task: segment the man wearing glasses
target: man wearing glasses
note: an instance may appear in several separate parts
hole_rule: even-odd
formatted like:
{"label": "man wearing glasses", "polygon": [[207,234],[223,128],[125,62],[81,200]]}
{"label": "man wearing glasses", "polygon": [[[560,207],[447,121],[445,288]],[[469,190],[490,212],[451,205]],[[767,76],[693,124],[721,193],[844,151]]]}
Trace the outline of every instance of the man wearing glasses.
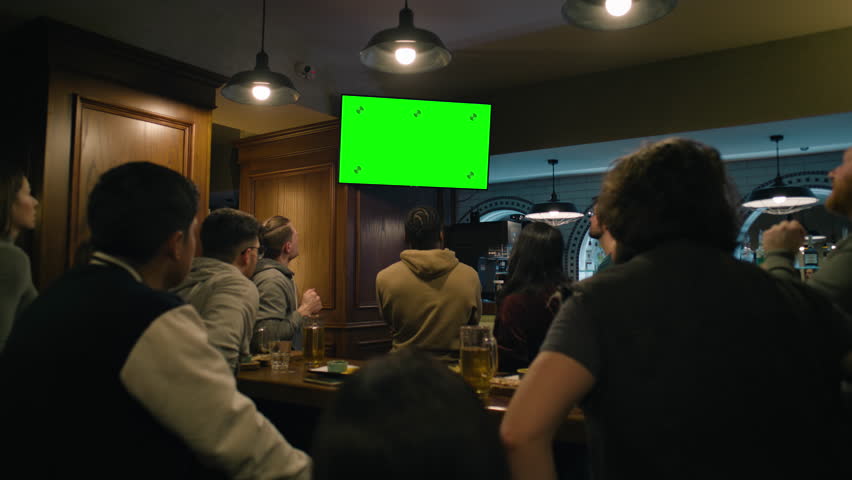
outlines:
{"label": "man wearing glasses", "polygon": [[258,259],[263,257],[263,248],[259,242],[259,224],[251,214],[229,208],[223,208],[214,211],[203,221],[200,234],[203,256],[194,258],[190,272],[183,282],[172,290],[197,309],[204,321],[208,331],[209,343],[221,352],[235,373],[241,358],[250,355],[250,343],[259,305],[258,289],[250,279],[254,272]]}

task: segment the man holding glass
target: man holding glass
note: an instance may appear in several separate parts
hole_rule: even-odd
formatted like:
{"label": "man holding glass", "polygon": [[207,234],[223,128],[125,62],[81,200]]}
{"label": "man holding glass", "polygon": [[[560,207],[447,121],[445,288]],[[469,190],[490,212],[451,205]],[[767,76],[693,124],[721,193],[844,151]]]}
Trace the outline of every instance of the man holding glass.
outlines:
{"label": "man holding glass", "polygon": [[32,478],[136,478],[140,479],[233,478],[311,478],[311,458],[291,446],[246,396],[237,391],[233,373],[219,352],[209,344],[205,325],[195,308],[168,291],[187,276],[196,247],[198,195],[194,185],[178,173],[153,163],[134,161],[104,172],[89,197],[87,215],[94,251],[90,264],[66,273],[38,298],[14,327],[0,364],[0,422],[4,445],[4,470]]}
{"label": "man holding glass", "polygon": [[617,241],[614,266],[574,286],[572,296],[563,303],[536,358],[511,401],[500,428],[515,479],[555,479],[551,442],[567,412],[579,403],[585,414],[592,477],[609,479],[850,478],[850,425],[843,421],[839,383],[843,375],[852,375],[852,328],[842,313],[823,297],[802,284],[779,280],[756,266],[737,260],[732,256],[740,226],[733,191],[718,151],[699,142],[674,138],[650,144],[621,159],[605,177],[600,198],[602,220]]}
{"label": "man holding glass", "polygon": [[[852,236],[848,236],[839,241],[834,251],[825,259],[824,263],[808,280],[808,285],[820,291],[848,313],[852,315]],[[795,279],[800,278],[794,266],[794,258],[799,248],[804,242],[806,231],[797,220],[780,222],[765,232],[763,237],[764,249],[767,253],[766,260],[762,267],[774,275],[784,278]],[[828,174],[833,184],[832,191],[825,204],[828,210],[852,220],[852,147],[844,153],[842,163]]]}
{"label": "man holding glass", "polygon": [[230,208],[222,208],[212,212],[203,222],[200,235],[204,255],[193,259],[191,270],[182,283],[172,290],[197,309],[206,324],[210,344],[220,351],[233,370],[237,371],[241,358],[250,356],[250,344],[258,308],[259,298],[257,288],[250,279],[254,272],[258,259],[262,257],[262,248],[259,243],[259,224],[252,215]]}
{"label": "man holding glass", "polygon": [[252,279],[256,286],[260,295],[260,304],[252,344],[253,351],[261,351],[262,347],[259,331],[264,330],[264,338],[272,340],[290,340],[294,349],[302,349],[301,332],[307,317],[315,316],[322,310],[322,300],[314,288],[306,289],[300,303],[294,278],[295,274],[290,268],[290,263],[299,256],[300,250],[299,234],[290,220],[282,216],[273,216],[265,221],[261,229],[261,240],[267,254],[258,264]]}

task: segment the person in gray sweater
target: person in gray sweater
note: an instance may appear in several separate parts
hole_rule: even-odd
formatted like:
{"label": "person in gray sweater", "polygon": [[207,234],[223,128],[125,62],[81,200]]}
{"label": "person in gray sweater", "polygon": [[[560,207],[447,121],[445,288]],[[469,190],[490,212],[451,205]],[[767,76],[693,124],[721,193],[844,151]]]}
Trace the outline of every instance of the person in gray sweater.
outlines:
{"label": "person in gray sweater", "polygon": [[37,292],[32,282],[30,262],[26,253],[14,243],[21,231],[34,229],[36,222],[36,210],[39,203],[32,195],[29,182],[25,175],[9,163],[4,163],[0,170],[0,353],[4,350],[6,342],[15,321],[23,311],[37,296]]}
{"label": "person in gray sweater", "polygon": [[293,349],[301,349],[301,331],[305,317],[316,315],[322,308],[321,298],[313,287],[304,292],[299,304],[294,277],[294,273],[289,267],[290,262],[299,255],[299,246],[298,233],[289,219],[281,216],[273,216],[265,221],[261,229],[262,242],[267,253],[266,257],[259,262],[252,278],[260,295],[260,303],[252,341],[252,351],[257,352],[261,328],[275,338],[281,340],[293,340]]}
{"label": "person in gray sweater", "polygon": [[[852,236],[848,236],[839,241],[835,249],[807,282],[808,285],[824,294],[848,314],[852,315]],[[761,265],[765,270],[778,277],[796,280],[800,278],[794,267],[794,256],[798,249],[804,242],[806,231],[797,220],[780,222],[765,232],[763,238],[763,248],[767,252],[766,261]],[[828,174],[833,184],[833,189],[825,204],[828,210],[852,220],[852,148],[846,150],[841,164]]]}
{"label": "person in gray sweater", "polygon": [[207,328],[209,343],[221,352],[232,369],[236,371],[242,357],[250,356],[250,344],[259,303],[258,291],[250,278],[263,251],[259,243],[259,224],[252,215],[235,209],[223,208],[212,212],[203,222],[200,235],[202,244],[203,256],[194,258],[191,269],[185,280],[172,290],[197,309]]}

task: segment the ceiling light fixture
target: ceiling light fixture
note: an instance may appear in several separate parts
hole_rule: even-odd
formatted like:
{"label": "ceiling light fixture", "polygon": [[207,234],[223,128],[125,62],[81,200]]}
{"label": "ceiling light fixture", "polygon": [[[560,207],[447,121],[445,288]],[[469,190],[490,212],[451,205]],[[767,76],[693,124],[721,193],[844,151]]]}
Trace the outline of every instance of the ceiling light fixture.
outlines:
{"label": "ceiling light fixture", "polygon": [[412,11],[405,0],[405,7],[399,12],[399,23],[397,27],[381,31],[374,35],[360,53],[361,63],[373,69],[389,73],[421,73],[436,70],[444,67],[450,63],[452,56],[437,35],[429,31],[414,27]]}
{"label": "ceiling light fixture", "polygon": [[262,28],[261,41],[261,50],[256,56],[256,64],[253,70],[240,72],[231,77],[223,87],[221,92],[224,97],[235,102],[244,104],[276,106],[295,103],[300,99],[300,94],[295,88],[292,82],[287,76],[270,70],[268,56],[265,51],[265,34],[266,0],[263,0]]}
{"label": "ceiling light fixture", "polygon": [[534,221],[539,221],[547,223],[553,226],[560,226],[574,221],[584,216],[584,214],[578,211],[575,205],[570,202],[559,202],[555,190],[555,166],[559,161],[556,159],[550,159],[546,161],[552,166],[552,182],[553,188],[550,202],[534,204],[529,214],[524,215],[526,219]]}
{"label": "ceiling light fixture", "polygon": [[771,186],[753,190],[746,198],[743,203],[743,207],[755,209],[762,208],[764,212],[776,215],[785,215],[806,209],[819,203],[819,200],[810,189],[805,187],[785,185],[780,174],[780,157],[779,142],[784,139],[784,135],[771,135],[770,140],[776,143],[776,176]]}
{"label": "ceiling light fixture", "polygon": [[672,11],[677,4],[677,0],[567,0],[562,7],[562,14],[565,20],[574,25],[583,28],[597,30],[616,30],[634,28],[658,20]]}

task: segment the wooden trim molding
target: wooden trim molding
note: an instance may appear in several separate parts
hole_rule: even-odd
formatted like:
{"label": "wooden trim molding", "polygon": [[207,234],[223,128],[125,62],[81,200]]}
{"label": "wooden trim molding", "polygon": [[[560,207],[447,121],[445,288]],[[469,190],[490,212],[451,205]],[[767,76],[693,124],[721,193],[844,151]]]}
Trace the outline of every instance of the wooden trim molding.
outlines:
{"label": "wooden trim molding", "polygon": [[[336,119],[288,129],[255,136],[242,140],[239,140],[233,143],[238,148],[275,142],[296,137],[311,135],[323,132],[339,129],[340,121]],[[319,148],[316,150],[323,150],[329,148],[336,148],[336,144]],[[305,153],[303,152],[297,152],[294,154]]]}
{"label": "wooden trim molding", "polygon": [[358,292],[360,292],[360,283],[362,262],[361,255],[361,191],[356,189],[355,202],[355,215],[356,219],[355,224],[355,273],[353,276],[353,284],[355,300],[355,308],[363,310],[378,309],[378,303],[361,304]]}

